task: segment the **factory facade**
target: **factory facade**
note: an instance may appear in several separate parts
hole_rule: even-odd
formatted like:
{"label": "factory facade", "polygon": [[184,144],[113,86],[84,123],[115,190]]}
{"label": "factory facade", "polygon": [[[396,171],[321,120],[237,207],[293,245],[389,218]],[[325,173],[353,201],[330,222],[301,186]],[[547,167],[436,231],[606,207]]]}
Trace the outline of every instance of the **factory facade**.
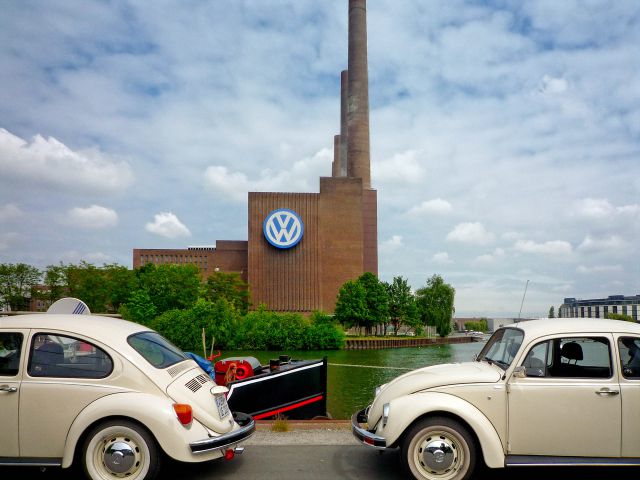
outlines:
{"label": "factory facade", "polygon": [[217,240],[216,247],[196,247],[177,250],[133,249],[133,268],[149,263],[196,264],[205,277],[217,271],[238,272],[249,285],[253,306],[262,304],[274,311],[311,312],[315,310],[333,311],[338,291],[343,283],[366,272],[378,273],[377,238],[377,191],[371,188],[366,13],[366,0],[349,0],[348,69],[341,73],[340,118],[340,133],[334,136],[334,158],[330,177],[319,178],[319,193],[249,192],[248,197],[248,241]]}

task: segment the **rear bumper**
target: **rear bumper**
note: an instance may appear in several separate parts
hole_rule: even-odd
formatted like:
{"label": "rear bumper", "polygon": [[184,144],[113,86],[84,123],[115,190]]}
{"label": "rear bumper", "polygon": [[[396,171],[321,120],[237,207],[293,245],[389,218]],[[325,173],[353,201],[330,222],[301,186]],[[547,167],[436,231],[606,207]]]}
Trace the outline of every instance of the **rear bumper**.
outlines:
{"label": "rear bumper", "polygon": [[361,423],[366,423],[366,409],[362,410],[354,413],[351,419],[352,428],[352,432],[355,438],[365,445],[381,450],[383,450],[387,448],[386,438],[378,435],[360,426]]}
{"label": "rear bumper", "polygon": [[189,446],[193,454],[197,454],[201,453],[210,452],[214,450],[221,450],[225,448],[238,443],[252,436],[255,431],[255,422],[251,416],[240,412],[234,412],[233,415],[240,428],[231,432],[216,437],[190,443]]}

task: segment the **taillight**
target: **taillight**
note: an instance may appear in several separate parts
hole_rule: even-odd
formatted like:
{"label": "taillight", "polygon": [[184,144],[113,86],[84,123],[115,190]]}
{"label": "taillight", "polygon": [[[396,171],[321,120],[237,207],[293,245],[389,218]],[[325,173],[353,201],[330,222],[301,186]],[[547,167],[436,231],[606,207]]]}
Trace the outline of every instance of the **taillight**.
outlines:
{"label": "taillight", "polygon": [[173,408],[181,424],[185,425],[189,425],[192,421],[193,416],[192,407],[187,404],[173,404]]}

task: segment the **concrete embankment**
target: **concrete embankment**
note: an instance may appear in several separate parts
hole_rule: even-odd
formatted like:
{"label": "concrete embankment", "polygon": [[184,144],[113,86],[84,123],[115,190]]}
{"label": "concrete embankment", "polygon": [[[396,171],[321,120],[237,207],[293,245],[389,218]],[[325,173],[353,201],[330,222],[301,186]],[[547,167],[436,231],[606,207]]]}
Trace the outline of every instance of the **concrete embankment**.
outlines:
{"label": "concrete embankment", "polygon": [[372,339],[346,338],[344,350],[363,350],[374,349],[418,347],[435,345],[461,343],[468,343],[474,340],[469,336],[457,336],[455,337],[417,338],[413,337],[395,338],[378,338]]}

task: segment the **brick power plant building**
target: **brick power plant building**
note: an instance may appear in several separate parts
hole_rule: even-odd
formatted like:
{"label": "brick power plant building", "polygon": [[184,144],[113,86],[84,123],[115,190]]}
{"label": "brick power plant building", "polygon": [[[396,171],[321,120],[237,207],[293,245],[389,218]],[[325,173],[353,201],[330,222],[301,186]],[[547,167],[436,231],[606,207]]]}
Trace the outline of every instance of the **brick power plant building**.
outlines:
{"label": "brick power plant building", "polygon": [[249,192],[248,197],[248,241],[217,240],[215,248],[192,248],[176,250],[152,249],[133,249],[133,268],[149,263],[195,263],[206,276],[216,271],[238,272],[249,285],[253,305],[265,304],[270,310],[308,312],[316,310],[333,312],[339,287],[346,281],[357,277],[365,272],[378,273],[377,238],[377,192],[371,188],[366,13],[366,0],[349,0],[348,70],[341,72],[340,133],[334,137],[334,156],[331,177],[320,177],[319,193]]}

